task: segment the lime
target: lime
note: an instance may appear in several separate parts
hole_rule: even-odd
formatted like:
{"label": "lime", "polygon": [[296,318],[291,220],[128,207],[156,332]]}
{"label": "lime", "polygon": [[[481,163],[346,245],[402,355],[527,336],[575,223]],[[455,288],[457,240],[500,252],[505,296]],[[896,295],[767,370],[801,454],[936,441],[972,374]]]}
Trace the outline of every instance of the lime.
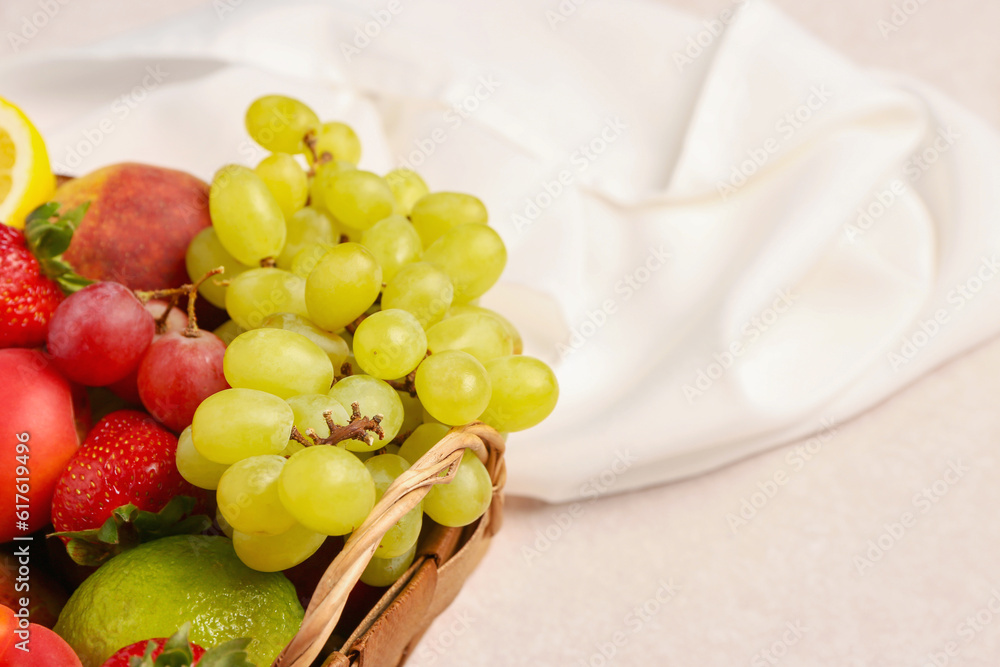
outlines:
{"label": "lime", "polygon": [[192,622],[190,640],[207,649],[234,638],[249,637],[254,640],[248,648],[249,658],[259,666],[270,665],[299,628],[303,615],[294,587],[283,574],[258,572],[244,565],[237,556],[230,540],[224,537],[182,535],[158,539],[118,555],[103,565],[76,590],[64,608],[54,629],[79,655],[85,667],[98,667],[116,650],[132,643],[158,637],[170,637],[186,621]]}

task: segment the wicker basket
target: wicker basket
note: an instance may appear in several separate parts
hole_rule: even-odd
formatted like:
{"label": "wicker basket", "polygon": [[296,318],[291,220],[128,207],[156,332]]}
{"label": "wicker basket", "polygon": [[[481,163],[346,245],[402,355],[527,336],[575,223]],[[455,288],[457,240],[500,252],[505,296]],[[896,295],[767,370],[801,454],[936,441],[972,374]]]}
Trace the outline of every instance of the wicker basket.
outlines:
{"label": "wicker basket", "polygon": [[423,535],[414,563],[395,584],[391,586],[339,649],[329,654],[322,664],[326,667],[396,667],[403,664],[435,617],[449,605],[484,555],[492,537],[501,526],[503,507],[503,489],[506,477],[503,439],[497,431],[477,422],[454,429],[390,486],[360,528],[354,532],[338,556],[332,561],[315,590],[298,633],[273,663],[273,667],[309,667],[321,656],[346,604],[348,595],[361,576],[383,535],[405,514],[419,503],[434,484],[449,482],[454,475],[465,449],[472,449],[484,463],[493,483],[493,495],[490,507],[481,519],[463,528],[445,528],[435,525]]}

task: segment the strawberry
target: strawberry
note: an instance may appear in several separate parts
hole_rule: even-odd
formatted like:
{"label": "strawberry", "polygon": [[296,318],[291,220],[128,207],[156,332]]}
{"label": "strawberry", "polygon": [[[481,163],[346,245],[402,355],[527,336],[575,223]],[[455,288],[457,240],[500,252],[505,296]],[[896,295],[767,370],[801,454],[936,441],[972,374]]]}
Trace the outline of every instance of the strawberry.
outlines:
{"label": "strawberry", "polygon": [[59,204],[45,204],[28,216],[24,233],[12,227],[0,224],[0,348],[15,347],[36,347],[45,343],[50,317],[65,295],[84,287],[90,281],[78,275],[61,258],[87,208],[87,204],[59,216]]}
{"label": "strawberry", "polygon": [[[205,649],[192,642],[188,643],[190,654],[185,656],[186,660],[181,662],[165,662],[156,660],[163,652],[168,639],[164,638],[154,639],[136,642],[113,653],[100,667],[132,667],[131,658],[136,657],[142,660],[139,667],[156,667],[161,664],[196,666],[205,653]],[[154,646],[147,656],[148,645],[152,642]],[[185,650],[180,646],[181,651]]]}
{"label": "strawberry", "polygon": [[194,667],[200,664],[210,664],[214,667],[254,667],[249,661],[245,649],[250,644],[250,639],[237,639],[226,642],[207,651],[188,639],[191,625],[188,621],[169,639],[159,638],[137,642],[118,650],[103,663],[100,667]]}
{"label": "strawberry", "polygon": [[[204,494],[182,478],[175,464],[177,438],[147,414],[132,410],[120,410],[109,414],[99,421],[73,456],[56,484],[52,506],[52,521],[60,537],[69,538],[68,547],[85,540],[86,553],[78,554],[70,547],[71,556],[80,564],[96,564],[115,554],[104,549],[94,552],[94,547],[112,547],[115,553],[144,541],[143,531],[162,537],[167,524],[177,524],[169,534],[200,531],[209,522],[202,516],[194,523],[177,522],[195,506],[194,498],[203,498]],[[187,496],[189,503],[181,505],[173,502],[177,496]],[[122,530],[133,523],[138,532]]]}
{"label": "strawberry", "polygon": [[36,347],[44,344],[48,331],[48,324],[52,314],[64,297],[59,285],[53,280],[42,274],[39,263],[29,249],[21,231],[5,225],[0,225],[0,348],[15,347]]}

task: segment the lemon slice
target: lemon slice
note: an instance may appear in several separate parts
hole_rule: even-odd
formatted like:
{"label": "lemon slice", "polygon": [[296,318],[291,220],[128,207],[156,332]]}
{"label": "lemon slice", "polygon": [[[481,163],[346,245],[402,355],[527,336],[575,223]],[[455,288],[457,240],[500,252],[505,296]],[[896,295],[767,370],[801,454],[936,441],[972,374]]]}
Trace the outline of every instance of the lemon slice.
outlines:
{"label": "lemon slice", "polygon": [[20,109],[0,97],[0,221],[18,228],[23,227],[26,215],[50,198],[55,189],[55,181],[44,142],[38,131]]}

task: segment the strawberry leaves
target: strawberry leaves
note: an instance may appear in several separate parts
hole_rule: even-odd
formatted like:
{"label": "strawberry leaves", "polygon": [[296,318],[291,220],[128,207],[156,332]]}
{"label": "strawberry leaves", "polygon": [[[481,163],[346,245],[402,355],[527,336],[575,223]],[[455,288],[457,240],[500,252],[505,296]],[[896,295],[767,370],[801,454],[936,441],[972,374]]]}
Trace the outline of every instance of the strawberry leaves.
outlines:
{"label": "strawberry leaves", "polygon": [[60,215],[58,202],[49,202],[38,207],[27,216],[24,233],[29,248],[38,261],[43,273],[58,283],[63,292],[68,295],[94,282],[76,273],[71,265],[62,260],[63,253],[69,248],[73,234],[79,226],[90,204],[90,201]]}
{"label": "strawberry leaves", "polygon": [[141,510],[131,503],[116,508],[99,528],[77,531],[53,532],[50,537],[69,537],[66,547],[68,554],[76,563],[86,566],[97,566],[114,556],[144,543],[167,536],[185,534],[198,534],[208,529],[212,523],[208,516],[190,514],[198,501],[189,496],[176,496],[157,513]]}
{"label": "strawberry leaves", "polygon": [[234,639],[208,650],[196,663],[188,637],[192,623],[187,622],[171,637],[164,642],[162,651],[155,659],[151,656],[158,648],[157,642],[152,640],[148,642],[142,656],[132,656],[129,661],[129,667],[189,667],[195,663],[199,667],[255,667],[249,659],[245,649],[252,641],[247,638]]}

